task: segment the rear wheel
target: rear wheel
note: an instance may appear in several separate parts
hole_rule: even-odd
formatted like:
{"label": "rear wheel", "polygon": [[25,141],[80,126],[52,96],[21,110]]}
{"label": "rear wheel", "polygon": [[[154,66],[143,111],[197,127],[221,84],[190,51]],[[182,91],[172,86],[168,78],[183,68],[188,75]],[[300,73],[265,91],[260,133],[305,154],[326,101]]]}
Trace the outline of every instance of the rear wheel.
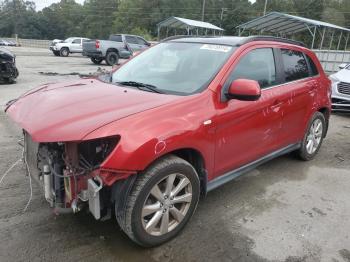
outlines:
{"label": "rear wheel", "polygon": [[60,52],[60,56],[65,57],[67,57],[69,54],[69,49],[67,48],[61,48]]}
{"label": "rear wheel", "polygon": [[97,65],[101,64],[101,63],[103,60],[104,59],[94,58],[92,56],[91,61],[95,64],[99,64]]}
{"label": "rear wheel", "polygon": [[116,64],[118,64],[119,58],[118,54],[115,52],[108,52],[106,56],[106,63],[111,66],[112,66]]}
{"label": "rear wheel", "polygon": [[194,212],[199,200],[200,190],[200,185],[198,176],[194,168],[186,161],[172,155],[154,163],[142,176],[138,177],[129,196],[128,196],[125,209],[116,214],[120,226],[131,239],[140,245],[148,247],[159,245],[175,237],[184,227]]}
{"label": "rear wheel", "polygon": [[318,152],[321,146],[326,130],[326,123],[324,115],[320,112],[316,112],[311,119],[309,123],[307,131],[302,142],[301,148],[299,149],[298,154],[301,159],[306,161],[311,160],[313,159]]}

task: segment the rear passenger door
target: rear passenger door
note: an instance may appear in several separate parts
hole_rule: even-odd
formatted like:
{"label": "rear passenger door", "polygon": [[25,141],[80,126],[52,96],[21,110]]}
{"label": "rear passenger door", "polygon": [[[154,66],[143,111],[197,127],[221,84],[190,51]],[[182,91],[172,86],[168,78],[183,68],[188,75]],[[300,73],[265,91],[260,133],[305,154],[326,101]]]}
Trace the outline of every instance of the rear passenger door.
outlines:
{"label": "rear passenger door", "polygon": [[302,52],[298,50],[288,49],[280,49],[280,58],[282,63],[284,82],[281,94],[283,102],[283,112],[282,127],[281,140],[284,144],[288,144],[298,142],[304,136],[305,128],[315,105],[314,103],[316,100],[317,81],[313,79],[313,75],[311,67],[307,60],[307,56]]}

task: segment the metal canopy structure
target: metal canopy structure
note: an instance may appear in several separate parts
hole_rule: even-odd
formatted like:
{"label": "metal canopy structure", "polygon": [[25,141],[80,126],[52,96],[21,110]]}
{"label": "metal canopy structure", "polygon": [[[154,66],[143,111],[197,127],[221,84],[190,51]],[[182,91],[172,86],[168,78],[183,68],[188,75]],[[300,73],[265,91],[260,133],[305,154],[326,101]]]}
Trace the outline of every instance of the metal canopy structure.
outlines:
{"label": "metal canopy structure", "polygon": [[323,32],[319,32],[321,36],[321,43],[323,44],[324,39],[325,35],[327,29],[332,30],[333,32],[337,31],[341,33],[339,40],[340,41],[343,36],[348,40],[350,32],[350,29],[339,26],[329,23],[306,18],[300,17],[278,12],[271,12],[266,15],[252,20],[246,23],[240,25],[236,27],[241,35],[246,31],[250,31],[258,32],[261,34],[266,33],[270,33],[286,37],[302,31],[309,31],[312,37],[312,44],[311,48],[314,47],[316,35],[318,30]]}
{"label": "metal canopy structure", "polygon": [[176,17],[169,17],[169,18],[157,24],[158,32],[158,40],[160,36],[160,32],[161,28],[166,28],[166,36],[168,36],[168,32],[169,28],[175,30],[175,35],[177,29],[182,30],[186,30],[187,35],[193,34],[194,29],[195,30],[195,34],[198,35],[200,30],[204,31],[205,35],[207,35],[209,29],[212,33],[214,36],[216,32],[221,33],[225,30],[208,22],[198,21],[184,18]]}

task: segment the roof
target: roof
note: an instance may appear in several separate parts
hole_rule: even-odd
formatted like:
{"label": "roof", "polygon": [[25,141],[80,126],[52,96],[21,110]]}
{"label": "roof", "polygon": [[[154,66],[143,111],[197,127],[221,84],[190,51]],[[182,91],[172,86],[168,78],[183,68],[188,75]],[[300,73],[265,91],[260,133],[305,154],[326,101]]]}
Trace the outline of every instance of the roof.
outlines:
{"label": "roof", "polygon": [[163,42],[167,41],[174,42],[200,43],[211,44],[225,45],[234,46],[239,46],[255,41],[266,41],[279,42],[296,45],[301,46],[305,46],[303,43],[296,41],[284,38],[275,37],[269,36],[255,36],[243,37],[229,36],[215,37],[211,36],[207,37],[185,36],[177,36],[173,37],[170,37],[166,39],[163,40]]}
{"label": "roof", "polygon": [[190,29],[197,28],[202,28],[222,31],[225,30],[212,24],[207,22],[200,21],[183,18],[177,17],[169,17],[169,18],[157,24],[158,27],[166,27],[181,28],[185,29],[190,28]]}
{"label": "roof", "polygon": [[278,33],[290,34],[306,30],[310,30],[310,28],[319,27],[326,27],[350,32],[350,29],[329,23],[315,20],[296,16],[278,12],[272,12],[260,17],[245,23],[236,27],[241,29],[256,30],[261,30],[265,32]]}

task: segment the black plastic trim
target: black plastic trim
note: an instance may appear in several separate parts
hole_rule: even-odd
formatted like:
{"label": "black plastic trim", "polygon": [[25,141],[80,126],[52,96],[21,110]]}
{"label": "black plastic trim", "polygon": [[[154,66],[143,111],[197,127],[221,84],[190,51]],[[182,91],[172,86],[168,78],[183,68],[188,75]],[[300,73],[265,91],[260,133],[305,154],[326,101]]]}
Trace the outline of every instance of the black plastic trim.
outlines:
{"label": "black plastic trim", "polygon": [[244,174],[269,161],[282,155],[289,153],[298,149],[302,146],[301,145],[300,143],[295,143],[297,144],[292,144],[288,146],[271,153],[261,158],[243,166],[227,173],[208,182],[207,187],[207,192],[208,192]]}

